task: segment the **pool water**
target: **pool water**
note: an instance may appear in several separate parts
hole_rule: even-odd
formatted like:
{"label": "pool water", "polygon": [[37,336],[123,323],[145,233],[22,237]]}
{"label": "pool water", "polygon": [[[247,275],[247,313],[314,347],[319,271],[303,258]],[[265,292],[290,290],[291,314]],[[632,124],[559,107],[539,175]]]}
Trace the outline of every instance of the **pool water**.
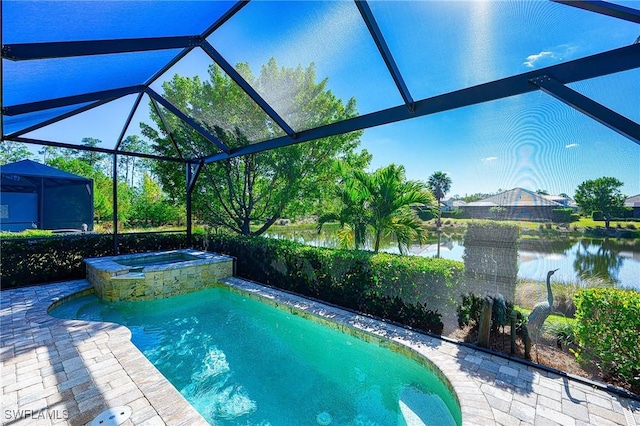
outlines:
{"label": "pool water", "polygon": [[449,425],[461,424],[460,408],[447,387],[428,369],[416,361],[385,348],[220,287],[159,300],[131,302],[105,302],[92,295],[74,299],[52,310],[51,314],[55,317],[113,322],[127,326],[132,331],[132,341],[203,416],[209,423],[217,425],[417,425],[426,424]]}
{"label": "pool water", "polygon": [[174,253],[174,254],[147,256],[132,257],[128,259],[119,259],[115,262],[125,266],[138,267],[160,265],[168,265],[168,264],[184,262],[194,260],[200,260],[199,257],[190,255],[183,253]]}

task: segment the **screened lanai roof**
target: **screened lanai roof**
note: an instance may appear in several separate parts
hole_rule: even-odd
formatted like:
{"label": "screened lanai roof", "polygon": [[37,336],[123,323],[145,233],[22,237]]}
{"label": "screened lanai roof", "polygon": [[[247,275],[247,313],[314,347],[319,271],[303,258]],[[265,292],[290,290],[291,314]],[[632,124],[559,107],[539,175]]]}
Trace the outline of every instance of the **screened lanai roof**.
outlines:
{"label": "screened lanai roof", "polygon": [[[2,4],[2,140],[68,147],[78,146],[81,142],[55,132],[48,136],[44,130],[67,120],[89,128],[108,123],[113,135],[95,149],[113,153],[127,134],[135,133],[138,119],[148,119],[150,108],[176,116],[211,142],[210,151],[193,159],[177,151],[172,160],[206,162],[444,112],[539,91],[565,104],[640,145],[640,110],[617,103],[615,97],[602,100],[591,95],[585,82],[615,76],[616,93],[637,97],[640,63],[640,2],[564,1],[404,1],[308,1],[292,2],[262,1],[240,2],[216,1],[36,1],[6,0]],[[274,129],[269,140],[252,140],[249,146],[230,148],[211,133],[212,125],[223,125],[188,106],[175,105],[164,96],[162,84],[176,74],[205,76],[208,65],[215,63],[264,111]],[[329,87],[341,99],[357,98],[359,116],[315,127],[289,108],[292,102],[283,88],[264,88],[246,80],[234,65],[247,62],[254,71],[274,57],[280,66],[293,67],[314,63],[319,77],[328,77]],[[561,36],[569,26],[575,34],[589,34],[597,43],[576,46]]]}

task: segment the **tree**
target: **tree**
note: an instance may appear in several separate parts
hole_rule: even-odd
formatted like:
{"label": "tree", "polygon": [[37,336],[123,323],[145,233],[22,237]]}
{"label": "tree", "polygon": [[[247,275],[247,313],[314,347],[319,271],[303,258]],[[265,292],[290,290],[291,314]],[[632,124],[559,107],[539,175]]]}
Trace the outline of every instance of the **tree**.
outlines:
{"label": "tree", "polygon": [[[260,235],[279,218],[285,215],[300,215],[312,212],[335,184],[335,176],[330,172],[336,160],[350,155],[359,144],[360,131],[207,164],[201,172],[193,200],[194,213],[204,222],[243,234]],[[177,76],[164,84],[164,96],[180,109],[192,115],[205,127],[228,146],[235,148],[282,135],[282,130],[228,77],[214,64],[209,70],[209,79],[203,82],[197,77],[190,78]],[[355,100],[351,99],[345,105],[326,88],[327,79],[317,83],[314,66],[303,69],[279,68],[273,59],[263,66],[259,78],[253,77],[247,64],[239,64],[237,68],[247,81],[261,93],[274,93],[273,88],[280,90],[281,100],[277,112],[295,129],[305,129],[356,116]],[[208,156],[216,150],[210,142],[167,112],[166,117],[179,150],[185,158]],[[183,166],[158,162],[153,168],[167,194],[173,199],[183,199],[185,192],[185,175]],[[156,113],[152,112],[152,117],[160,131],[143,124],[143,134],[152,141],[153,149],[161,155],[175,155],[175,148]],[[260,225],[252,231],[251,224]]]}
{"label": "tree", "polygon": [[149,173],[144,173],[142,179],[141,184],[139,189],[135,190],[135,197],[133,201],[133,207],[130,221],[143,226],[150,225],[155,226],[178,222],[180,219],[180,209],[172,203],[168,201],[159,184],[150,177]]}
{"label": "tree", "polygon": [[[400,253],[405,253],[411,243],[415,241],[422,243],[424,235],[421,222],[418,218],[415,208],[424,205],[433,205],[434,199],[423,182],[406,180],[404,167],[391,164],[370,173],[360,170],[351,170],[344,179],[339,194],[341,205],[339,211],[326,213],[320,216],[318,222],[318,231],[327,221],[338,221],[343,229],[347,225],[353,238],[356,249],[364,245],[366,232],[370,229],[374,238],[374,251],[378,253],[383,237],[395,236]],[[344,234],[340,236],[344,239]]]}
{"label": "tree", "polygon": [[42,162],[47,165],[51,159],[56,158],[62,156],[64,152],[68,151],[68,150],[51,146],[43,146],[38,152],[39,155],[42,155]]}
{"label": "tree", "polygon": [[33,156],[30,150],[22,143],[7,141],[2,141],[0,144],[0,165],[11,163],[26,159],[31,159]]}
{"label": "tree", "polygon": [[438,213],[437,226],[440,227],[441,225],[441,201],[449,191],[452,183],[451,179],[446,173],[441,171],[437,171],[432,174],[429,178],[427,183],[433,194],[437,202],[438,209]]}
{"label": "tree", "polygon": [[378,252],[382,238],[386,236],[395,236],[400,252],[404,253],[413,240],[422,243],[424,237],[423,233],[422,224],[413,208],[423,205],[430,205],[434,202],[424,183],[417,181],[405,181],[405,167],[391,164],[370,174],[362,171],[354,171],[354,177],[359,185],[366,191],[371,217],[369,221],[374,233],[374,251]]}
{"label": "tree", "polygon": [[[75,156],[79,159],[92,167],[97,169],[104,170],[104,165],[102,164],[107,157],[107,154],[99,152],[87,150],[77,150]],[[103,142],[99,139],[90,137],[86,137],[82,139],[82,146],[89,147],[97,147]]]}
{"label": "tree", "polygon": [[[145,172],[146,164],[143,159],[137,157],[125,155],[119,155],[118,160],[119,176],[133,188],[135,185],[136,170],[139,174]],[[135,135],[130,135],[125,138],[120,145],[119,149],[122,151],[126,151],[140,153],[150,153],[150,148],[148,142]]]}
{"label": "tree", "polygon": [[577,189],[574,198],[577,204],[585,214],[591,215],[595,212],[601,212],[605,222],[605,227],[609,229],[611,220],[624,206],[625,196],[620,192],[620,188],[624,184],[617,179],[612,177],[602,177],[594,180],[588,180],[580,184]]}
{"label": "tree", "polygon": [[318,234],[320,233],[324,225],[329,222],[339,222],[340,226],[340,230],[338,234],[342,247],[347,247],[352,244],[356,250],[362,248],[366,241],[367,226],[371,221],[371,213],[369,207],[368,194],[361,185],[358,185],[356,180],[353,176],[353,170],[344,164],[341,164],[336,167],[338,173],[348,176],[336,187],[335,192],[339,201],[338,206],[332,211],[319,215],[317,225]]}

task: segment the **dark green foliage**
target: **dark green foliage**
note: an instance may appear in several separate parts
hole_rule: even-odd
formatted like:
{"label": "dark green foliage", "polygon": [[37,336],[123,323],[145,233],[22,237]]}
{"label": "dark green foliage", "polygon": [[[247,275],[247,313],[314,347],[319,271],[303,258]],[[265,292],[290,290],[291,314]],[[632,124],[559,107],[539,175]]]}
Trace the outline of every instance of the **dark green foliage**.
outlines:
{"label": "dark green foliage", "polygon": [[368,313],[383,318],[391,319],[402,324],[412,327],[424,330],[437,334],[441,334],[444,326],[441,320],[442,315],[435,311],[428,309],[426,305],[421,303],[413,304],[407,304],[403,299],[398,296],[388,296],[384,297],[373,297],[369,299]]}
{"label": "dark green foliage", "polygon": [[479,324],[482,308],[483,298],[472,294],[463,294],[461,304],[457,308],[458,322],[460,329],[470,324],[476,325]]}
{"label": "dark green foliage", "polygon": [[[87,234],[25,239],[26,238],[6,239],[0,240],[0,249],[2,253],[0,277],[3,289],[20,287],[34,284],[74,279],[80,279],[85,277],[85,267],[82,258],[87,258],[113,255],[113,236],[106,235]],[[161,250],[177,249],[186,247],[185,233],[146,233],[144,234],[124,234],[118,236],[119,244],[119,250],[121,254]]]}
{"label": "dark green foliage", "polygon": [[[456,309],[458,316],[458,323],[461,329],[469,324],[473,327],[479,326],[482,310],[484,298],[470,293],[461,295],[462,300]],[[500,307],[501,305],[498,301],[499,297],[486,296],[492,300],[492,330],[497,330],[499,326],[509,324],[511,313],[514,307],[513,303],[506,301],[504,305],[505,309],[503,311]],[[522,314],[516,322],[519,330],[523,322]]]}
{"label": "dark green foliage", "polygon": [[552,210],[551,218],[553,222],[558,223],[569,223],[572,221],[572,217],[573,209],[569,208],[558,208]]}
{"label": "dark green foliage", "polygon": [[217,235],[210,239],[209,250],[237,257],[237,275],[269,285],[313,297],[348,308],[402,323],[436,333],[441,333],[443,326],[437,308],[453,301],[454,290],[462,277],[462,264],[458,262],[442,259],[431,259],[361,251],[328,249],[307,246],[289,241],[252,237]]}
{"label": "dark green foliage", "polygon": [[468,217],[463,209],[456,209],[450,211],[442,212],[442,218],[452,218],[456,219]]}
{"label": "dark green foliage", "polygon": [[575,334],[581,350],[577,355],[579,359],[593,360],[605,375],[629,383],[634,391],[640,391],[640,346],[637,339],[640,334],[640,293],[636,291],[608,288],[590,288],[578,290],[574,298],[574,302],[576,306],[576,321]]}
{"label": "dark green foliage", "polygon": [[[420,220],[427,221],[433,219],[436,215],[432,209],[424,208],[422,208],[417,210],[417,214]],[[443,217],[445,217],[445,215],[443,212]]]}

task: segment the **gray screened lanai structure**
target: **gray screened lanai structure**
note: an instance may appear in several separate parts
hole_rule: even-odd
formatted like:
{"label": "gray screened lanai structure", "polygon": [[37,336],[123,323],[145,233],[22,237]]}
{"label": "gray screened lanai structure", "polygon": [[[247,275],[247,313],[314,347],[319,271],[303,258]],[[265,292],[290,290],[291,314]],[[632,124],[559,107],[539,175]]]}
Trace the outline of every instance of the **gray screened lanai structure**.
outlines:
{"label": "gray screened lanai structure", "polygon": [[[589,20],[589,31],[601,31],[609,46],[602,51],[587,47],[569,60],[558,57],[554,64],[517,73],[504,72],[508,63],[521,55],[489,57],[493,71],[470,76],[465,66],[452,63],[444,79],[430,78],[430,64],[435,60],[446,61],[447,51],[437,57],[419,54],[438,43],[437,37],[455,37],[459,32],[479,32],[471,37],[481,38],[483,21],[469,12],[474,2],[438,2],[330,1],[326,2],[106,1],[2,1],[2,141],[98,151],[116,156],[127,155],[183,163],[187,174],[187,214],[190,218],[190,197],[202,169],[207,163],[416,118],[541,91],[640,145],[640,127],[635,116],[631,118],[581,93],[573,84],[612,75],[626,75],[629,81],[628,96],[640,96],[633,90],[640,66],[640,6],[639,2],[565,1],[496,2],[495,6],[532,25],[528,30],[515,24],[503,26],[504,37],[523,37],[534,40],[541,34],[548,36],[557,28]],[[232,64],[246,60],[241,54],[259,44],[273,57],[291,56],[292,42],[338,44],[333,56],[310,45],[296,50],[306,56],[292,61],[313,62],[342,65],[346,84],[358,84],[367,97],[375,98],[382,87],[366,87],[369,75],[384,75],[394,95],[374,102],[358,116],[316,127],[305,125],[282,106],[285,94],[268,92],[246,80]],[[184,71],[181,65],[204,60],[216,65],[240,87],[263,112],[274,136],[239,147],[229,147],[214,135],[213,126],[225,123],[210,122],[191,108],[174,104],[162,94],[161,84],[168,74]],[[177,148],[173,156],[122,151],[121,145],[145,104],[161,118],[171,113],[209,142],[210,152],[192,158]],[[113,120],[113,110],[104,107],[126,101],[128,106],[121,111],[119,136],[99,147],[85,147],[62,136],[47,139],[32,137],[33,132],[91,111],[108,111],[104,119]],[[447,34],[428,34],[429,28],[438,21],[442,8],[452,20]],[[337,28],[324,26],[323,16],[358,17]],[[304,39],[291,41],[289,30],[296,25],[317,31]],[[420,9],[432,8],[434,12],[416,25],[407,22]],[[366,63],[348,63],[354,52],[366,52]],[[477,55],[477,48],[463,44],[457,47]],[[634,36],[618,41],[619,28]],[[473,28],[457,28],[458,16]],[[551,54],[540,45],[540,57]],[[187,234],[190,239],[192,222],[188,220]],[[172,128],[162,129],[171,138]],[[427,87],[422,83],[427,80],[436,82]],[[344,33],[336,40],[336,30]]]}
{"label": "gray screened lanai structure", "polygon": [[17,232],[34,228],[52,230],[93,231],[93,181],[89,179],[29,160],[24,160],[0,166],[1,187],[0,200],[0,230]]}

